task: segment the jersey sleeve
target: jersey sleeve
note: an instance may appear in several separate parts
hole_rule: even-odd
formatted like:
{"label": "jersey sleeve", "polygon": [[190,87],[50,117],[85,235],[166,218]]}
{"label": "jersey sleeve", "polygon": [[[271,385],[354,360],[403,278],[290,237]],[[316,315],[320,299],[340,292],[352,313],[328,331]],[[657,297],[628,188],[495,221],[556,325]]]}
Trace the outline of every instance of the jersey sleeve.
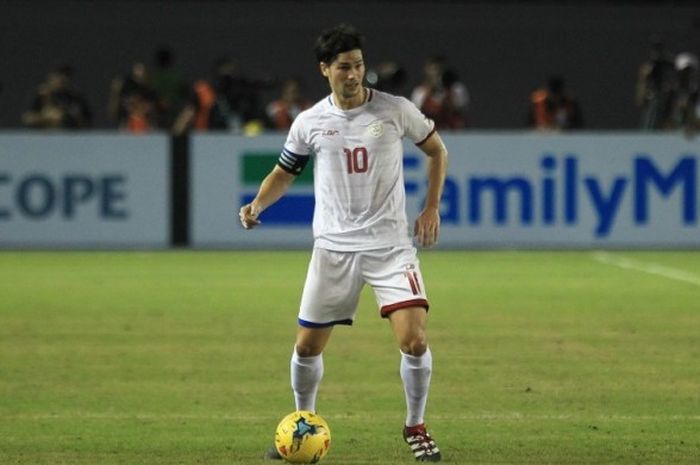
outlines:
{"label": "jersey sleeve", "polygon": [[288,136],[278,160],[278,165],[286,171],[294,175],[299,175],[303,170],[310,158],[311,151],[306,138],[302,118],[297,117],[293,122],[289,131]]}
{"label": "jersey sleeve", "polygon": [[401,113],[401,120],[403,127],[403,135],[413,141],[416,145],[420,145],[428,139],[435,131],[435,125],[433,121],[425,116],[412,102],[405,98],[399,97],[399,105]]}

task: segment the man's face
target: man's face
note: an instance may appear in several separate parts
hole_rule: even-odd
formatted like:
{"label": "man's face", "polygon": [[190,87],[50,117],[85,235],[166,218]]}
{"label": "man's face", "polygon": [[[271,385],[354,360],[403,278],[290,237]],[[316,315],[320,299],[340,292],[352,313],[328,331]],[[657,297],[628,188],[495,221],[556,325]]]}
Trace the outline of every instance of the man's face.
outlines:
{"label": "man's face", "polygon": [[328,79],[332,92],[345,99],[349,99],[362,95],[362,85],[365,73],[365,67],[361,50],[357,49],[341,53],[337,55],[334,61],[329,64],[322,62],[320,64],[321,72]]}
{"label": "man's face", "polygon": [[47,90],[51,92],[57,92],[62,90],[67,87],[68,80],[65,74],[55,71],[51,71],[47,77],[46,86]]}
{"label": "man's face", "polygon": [[424,72],[426,80],[429,85],[438,87],[442,85],[442,78],[443,72],[441,63],[431,61],[424,65]]}

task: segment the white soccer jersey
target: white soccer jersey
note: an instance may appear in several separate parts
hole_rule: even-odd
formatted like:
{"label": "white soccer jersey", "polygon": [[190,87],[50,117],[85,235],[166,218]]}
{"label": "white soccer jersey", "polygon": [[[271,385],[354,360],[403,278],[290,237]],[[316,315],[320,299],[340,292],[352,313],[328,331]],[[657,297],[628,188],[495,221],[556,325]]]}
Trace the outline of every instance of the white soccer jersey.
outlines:
{"label": "white soccer jersey", "polygon": [[428,119],[407,99],[370,89],[365,104],[350,110],[337,108],[330,95],[299,115],[292,125],[279,162],[282,167],[293,172],[294,159],[314,155],[314,185],[316,202],[313,223],[315,247],[338,251],[351,251],[370,250],[393,246],[412,245],[405,210],[402,137],[407,137],[418,145],[423,142],[434,132],[434,123]]}

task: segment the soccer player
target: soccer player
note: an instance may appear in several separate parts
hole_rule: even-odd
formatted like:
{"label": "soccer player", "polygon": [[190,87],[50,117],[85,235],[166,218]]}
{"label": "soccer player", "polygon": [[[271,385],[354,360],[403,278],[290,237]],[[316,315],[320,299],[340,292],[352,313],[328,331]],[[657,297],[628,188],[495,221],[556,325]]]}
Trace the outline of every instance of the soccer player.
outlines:
{"label": "soccer player", "polygon": [[[416,220],[413,231],[416,241],[425,248],[437,243],[440,228],[439,205],[447,166],[447,151],[431,120],[427,118],[407,99],[364,87],[363,37],[351,26],[340,25],[323,33],[316,42],[315,51],[322,75],[329,81],[331,94],[300,114],[293,122],[278,163],[263,181],[254,200],[240,209],[240,220],[246,230],[260,225],[259,215],[280,198],[314,155],[314,188],[316,202],[313,223],[314,247],[301,300],[296,341],[291,360],[291,381],[297,410],[316,411],[316,395],[323,373],[322,353],[336,324],[352,325],[362,287],[366,283],[372,286],[382,317],[388,319],[401,351],[400,371],[408,410],[402,435],[418,461],[440,462],[441,453],[425,427],[424,416],[432,369],[432,357],[426,334],[428,304],[425,288],[405,211],[402,138],[408,136],[428,157],[428,183],[425,207]],[[268,458],[280,458],[274,454],[267,453]]]}

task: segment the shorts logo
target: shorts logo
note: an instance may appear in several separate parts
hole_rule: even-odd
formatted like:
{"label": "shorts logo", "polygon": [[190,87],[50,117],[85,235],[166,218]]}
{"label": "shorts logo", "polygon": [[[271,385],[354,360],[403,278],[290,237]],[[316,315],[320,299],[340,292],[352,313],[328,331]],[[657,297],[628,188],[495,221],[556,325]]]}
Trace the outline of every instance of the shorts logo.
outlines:
{"label": "shorts logo", "polygon": [[339,131],[335,129],[327,129],[322,132],[322,136],[334,136],[339,134]]}
{"label": "shorts logo", "polygon": [[384,131],[384,127],[382,122],[380,121],[376,121],[372,123],[371,123],[369,127],[369,133],[374,137],[379,137],[383,135]]}

